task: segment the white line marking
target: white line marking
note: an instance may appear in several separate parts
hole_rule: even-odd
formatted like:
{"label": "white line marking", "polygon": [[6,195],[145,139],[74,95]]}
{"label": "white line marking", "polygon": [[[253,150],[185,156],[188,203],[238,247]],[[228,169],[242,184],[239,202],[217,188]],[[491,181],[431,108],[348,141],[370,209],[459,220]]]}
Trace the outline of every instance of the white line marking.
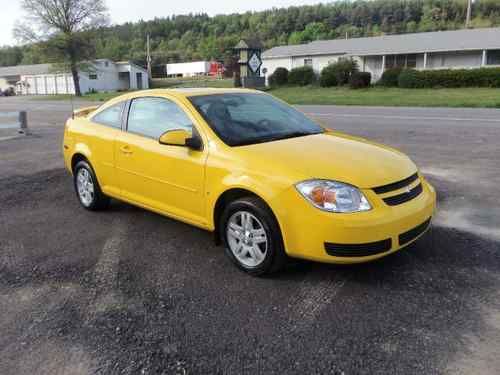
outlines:
{"label": "white line marking", "polygon": [[500,119],[474,118],[465,118],[443,117],[428,117],[408,116],[386,115],[381,115],[371,114],[367,115],[359,114],[353,114],[323,113],[317,113],[307,112],[305,113],[312,116],[325,117],[344,117],[367,118],[396,119],[399,120],[415,120],[446,121],[474,122],[487,122],[500,123]]}

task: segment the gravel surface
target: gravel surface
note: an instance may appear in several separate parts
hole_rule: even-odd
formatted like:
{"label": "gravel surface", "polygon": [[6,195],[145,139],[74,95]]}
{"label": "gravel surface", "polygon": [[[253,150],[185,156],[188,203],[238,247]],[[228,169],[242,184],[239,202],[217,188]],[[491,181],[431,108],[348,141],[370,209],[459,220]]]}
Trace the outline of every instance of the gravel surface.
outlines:
{"label": "gravel surface", "polygon": [[414,159],[439,192],[438,213],[431,231],[415,244],[381,261],[357,266],[333,266],[300,261],[292,263],[284,272],[265,278],[252,278],[236,269],[213,242],[210,233],[116,201],[107,212],[91,213],[80,208],[73,191],[71,179],[62,167],[61,147],[63,122],[68,115],[68,102],[31,101],[24,98],[0,98],[0,111],[28,109],[33,136],[0,140],[0,374],[447,374],[499,374],[500,362],[500,209],[498,203],[500,180],[500,111],[486,110],[336,107],[309,106],[300,108],[330,127],[398,147]]}

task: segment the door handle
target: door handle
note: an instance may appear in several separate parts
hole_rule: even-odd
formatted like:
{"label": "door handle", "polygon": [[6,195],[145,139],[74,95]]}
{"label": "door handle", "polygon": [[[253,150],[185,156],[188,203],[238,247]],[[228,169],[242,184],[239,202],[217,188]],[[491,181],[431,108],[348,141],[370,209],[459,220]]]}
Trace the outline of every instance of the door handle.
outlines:
{"label": "door handle", "polygon": [[121,148],[120,146],[120,151],[125,154],[132,154],[133,152],[130,148],[129,146],[122,146]]}

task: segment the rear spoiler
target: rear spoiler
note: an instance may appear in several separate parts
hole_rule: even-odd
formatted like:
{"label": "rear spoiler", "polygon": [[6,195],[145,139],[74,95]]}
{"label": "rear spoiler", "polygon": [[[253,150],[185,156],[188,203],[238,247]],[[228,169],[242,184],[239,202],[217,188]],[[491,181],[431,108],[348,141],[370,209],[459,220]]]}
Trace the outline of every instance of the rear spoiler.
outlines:
{"label": "rear spoiler", "polygon": [[73,117],[85,117],[87,116],[96,110],[101,106],[98,105],[96,106],[91,106],[83,108],[78,109],[73,111]]}

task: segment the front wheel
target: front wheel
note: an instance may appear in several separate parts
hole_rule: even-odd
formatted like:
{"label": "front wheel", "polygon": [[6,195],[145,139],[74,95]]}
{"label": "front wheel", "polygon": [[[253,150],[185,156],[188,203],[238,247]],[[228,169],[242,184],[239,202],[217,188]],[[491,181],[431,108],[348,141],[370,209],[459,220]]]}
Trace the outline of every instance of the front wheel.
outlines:
{"label": "front wheel", "polygon": [[227,205],[221,218],[220,235],[224,243],[227,255],[239,268],[250,274],[258,276],[277,271],[283,267],[286,262],[286,256],[279,226],[274,216],[270,210],[259,198],[247,197],[232,202]]}

